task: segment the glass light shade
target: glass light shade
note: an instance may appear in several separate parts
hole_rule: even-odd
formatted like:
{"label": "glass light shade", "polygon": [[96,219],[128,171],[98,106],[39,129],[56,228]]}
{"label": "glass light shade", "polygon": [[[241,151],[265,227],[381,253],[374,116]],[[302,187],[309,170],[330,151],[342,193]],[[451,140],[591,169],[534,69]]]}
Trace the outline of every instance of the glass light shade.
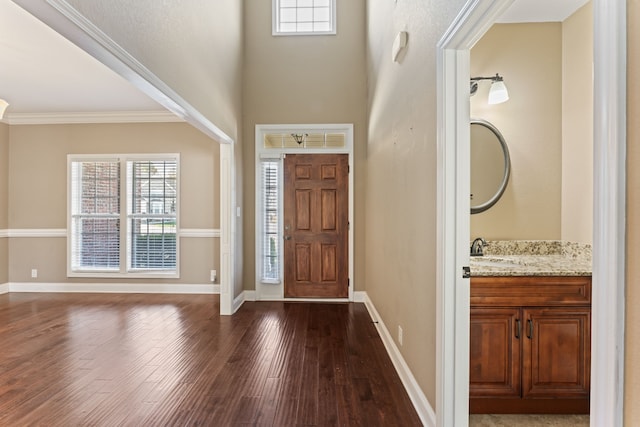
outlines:
{"label": "glass light shade", "polygon": [[2,119],[6,110],[9,105],[8,102],[3,99],[0,99],[0,119]]}
{"label": "glass light shade", "polygon": [[488,104],[492,104],[490,105],[501,103],[507,101],[509,98],[508,92],[506,86],[502,80],[495,80],[491,85],[488,97]]}

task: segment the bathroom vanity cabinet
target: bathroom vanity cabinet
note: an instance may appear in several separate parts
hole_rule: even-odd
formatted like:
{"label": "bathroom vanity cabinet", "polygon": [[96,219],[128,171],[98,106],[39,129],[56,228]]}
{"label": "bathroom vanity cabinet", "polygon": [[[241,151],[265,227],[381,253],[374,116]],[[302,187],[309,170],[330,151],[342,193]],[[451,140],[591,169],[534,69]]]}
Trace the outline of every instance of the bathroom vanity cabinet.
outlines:
{"label": "bathroom vanity cabinet", "polygon": [[470,413],[589,413],[590,374],[591,304],[591,276],[529,276],[525,277],[472,277],[470,292]]}

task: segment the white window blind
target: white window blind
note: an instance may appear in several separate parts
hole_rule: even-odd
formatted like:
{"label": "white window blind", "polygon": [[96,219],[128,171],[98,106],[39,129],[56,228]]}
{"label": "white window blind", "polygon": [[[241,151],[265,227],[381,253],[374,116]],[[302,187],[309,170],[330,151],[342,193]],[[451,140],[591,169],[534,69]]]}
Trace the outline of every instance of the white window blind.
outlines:
{"label": "white window blind", "polygon": [[75,271],[119,271],[120,267],[120,165],[118,161],[110,160],[101,161],[73,162],[71,166],[72,193],[71,204],[71,269]]}
{"label": "white window blind", "polygon": [[266,282],[276,282],[280,280],[280,265],[279,263],[281,242],[279,228],[280,207],[279,198],[279,161],[262,161],[262,191],[263,199],[262,204],[263,224],[262,229],[263,233],[262,240],[262,280]]}
{"label": "white window blind", "polygon": [[166,157],[140,158],[117,156],[113,159],[88,159],[84,156],[70,156],[69,185],[70,193],[69,267],[69,275],[93,275],[102,276],[142,274],[178,275],[178,157],[170,155]]}
{"label": "white window blind", "polygon": [[164,270],[173,271],[176,267],[176,219],[177,197],[177,161],[161,161],[127,161],[128,204],[128,215],[127,222],[129,227],[128,256],[128,269],[133,270]]}
{"label": "white window blind", "polygon": [[273,35],[299,34],[336,34],[335,0],[273,0]]}

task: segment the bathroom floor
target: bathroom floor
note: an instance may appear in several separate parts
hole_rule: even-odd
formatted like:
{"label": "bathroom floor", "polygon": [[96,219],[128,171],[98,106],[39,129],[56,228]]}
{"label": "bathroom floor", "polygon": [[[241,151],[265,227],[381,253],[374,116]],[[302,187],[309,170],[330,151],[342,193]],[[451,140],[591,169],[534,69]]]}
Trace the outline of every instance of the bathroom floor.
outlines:
{"label": "bathroom floor", "polygon": [[469,427],[537,427],[542,426],[565,427],[589,427],[589,415],[515,415],[477,414],[469,416]]}

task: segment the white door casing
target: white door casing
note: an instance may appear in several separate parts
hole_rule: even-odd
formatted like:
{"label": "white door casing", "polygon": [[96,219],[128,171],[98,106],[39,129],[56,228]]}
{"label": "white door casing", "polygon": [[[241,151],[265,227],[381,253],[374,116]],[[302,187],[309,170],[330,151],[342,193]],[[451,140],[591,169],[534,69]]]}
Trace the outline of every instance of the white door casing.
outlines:
{"label": "white door casing", "polygon": [[[354,301],[354,231],[356,226],[354,212],[354,172],[355,168],[354,157],[353,124],[278,124],[268,125],[260,124],[255,126],[255,204],[256,220],[255,224],[256,236],[262,236],[262,197],[260,163],[263,159],[270,159],[282,162],[287,153],[328,154],[348,154],[350,169],[348,180],[349,190],[348,214],[349,218],[348,243],[348,268],[350,281],[348,301]],[[275,134],[304,133],[307,132],[345,133],[345,147],[323,148],[264,148],[264,137],[266,133]],[[262,248],[258,238],[255,243],[255,272],[256,300],[284,300],[283,268],[282,255],[280,253],[280,281],[265,283],[261,277],[261,270]],[[313,299],[313,301],[343,301],[346,299]],[[283,233],[282,215],[279,228],[281,237]],[[280,211],[283,210],[282,190],[280,196]],[[282,172],[279,181],[283,186]],[[303,301],[306,299],[298,298],[295,301]]]}

